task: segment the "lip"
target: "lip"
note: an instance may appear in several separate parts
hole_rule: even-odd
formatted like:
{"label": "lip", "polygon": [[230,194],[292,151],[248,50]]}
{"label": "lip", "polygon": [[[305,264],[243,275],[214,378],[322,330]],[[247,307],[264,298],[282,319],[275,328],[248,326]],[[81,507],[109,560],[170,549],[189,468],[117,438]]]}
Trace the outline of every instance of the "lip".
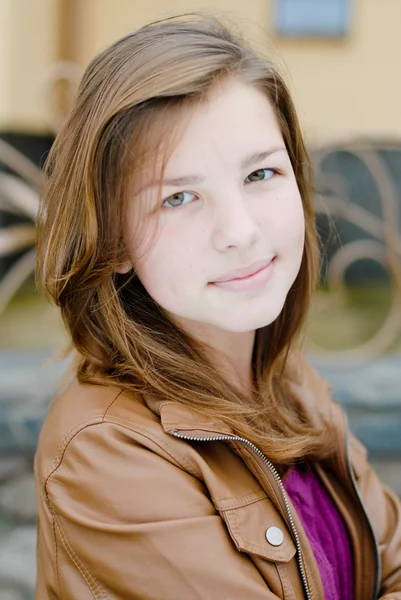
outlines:
{"label": "lip", "polygon": [[[258,268],[258,263],[255,263],[246,270],[254,272],[244,277],[221,281],[216,281],[211,284],[214,288],[219,288],[228,292],[247,294],[252,294],[257,293],[263,290],[271,278],[275,267],[275,257],[269,261],[264,261],[261,268]],[[257,269],[255,272],[255,264]],[[242,272],[246,272],[244,269]]]}
{"label": "lip", "polygon": [[271,258],[257,261],[246,267],[235,270],[230,272],[226,274],[220,278],[213,281],[214,284],[246,279],[255,275],[260,271],[265,268],[272,263],[274,257]]}

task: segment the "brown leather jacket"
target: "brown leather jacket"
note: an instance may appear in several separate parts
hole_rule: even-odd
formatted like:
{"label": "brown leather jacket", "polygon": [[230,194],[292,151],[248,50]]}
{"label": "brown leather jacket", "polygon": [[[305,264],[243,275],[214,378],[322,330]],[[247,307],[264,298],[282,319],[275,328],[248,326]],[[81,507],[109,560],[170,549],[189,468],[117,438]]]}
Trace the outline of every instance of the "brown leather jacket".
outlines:
{"label": "brown leather jacket", "polygon": [[[37,600],[129,600],[300,600],[304,598],[323,600],[323,590],[318,568],[307,537],[290,501],[285,501],[274,468],[253,444],[235,437],[224,423],[203,418],[177,403],[151,404],[108,387],[84,385],[74,381],[50,411],[42,430],[35,460],[38,505]],[[401,506],[399,500],[382,484],[367,463],[365,449],[348,433],[343,412],[331,399],[328,386],[309,366],[304,365],[293,380],[293,389],[315,417],[325,412],[338,432],[338,449],[332,460],[316,468],[347,524],[353,548],[355,568],[355,600],[401,600]],[[284,538],[278,546],[267,542],[266,531],[272,527],[280,528]]]}

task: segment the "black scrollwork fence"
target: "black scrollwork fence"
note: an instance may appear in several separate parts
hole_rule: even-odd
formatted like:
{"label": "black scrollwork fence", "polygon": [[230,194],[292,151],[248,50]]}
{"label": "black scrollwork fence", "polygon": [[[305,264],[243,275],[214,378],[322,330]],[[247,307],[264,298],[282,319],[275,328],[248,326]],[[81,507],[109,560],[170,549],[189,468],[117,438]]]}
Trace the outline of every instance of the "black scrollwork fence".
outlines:
{"label": "black scrollwork fence", "polygon": [[346,305],[348,281],[346,275],[351,269],[358,280],[361,276],[356,267],[362,268],[362,263],[369,261],[382,267],[381,271],[370,264],[370,272],[362,274],[363,279],[383,284],[383,271],[392,290],[390,305],[382,323],[368,339],[352,348],[334,350],[327,350],[309,340],[320,362],[341,367],[354,367],[384,353],[394,346],[401,336],[401,179],[401,144],[370,144],[358,141],[347,141],[314,149],[312,154],[315,168],[317,193],[316,209],[318,221],[334,220],[335,225],[340,221],[343,225],[338,242],[327,258],[326,272],[327,284],[318,296],[317,306]]}
{"label": "black scrollwork fence", "polygon": [[[392,289],[392,298],[388,313],[380,327],[367,340],[353,348],[329,350],[320,345],[310,336],[308,345],[322,363],[343,366],[355,366],[383,353],[392,347],[401,334],[401,224],[400,220],[401,190],[390,169],[388,155],[397,155],[401,166],[401,145],[381,146],[357,142],[347,142],[313,149],[312,155],[316,173],[316,212],[318,222],[341,220],[354,226],[354,230],[345,235],[328,255],[325,273],[326,284],[317,297],[316,310],[340,304],[345,306],[347,301],[347,290],[346,273],[356,262],[369,259],[381,265],[388,274]],[[0,163],[5,167],[0,172],[0,214],[13,216],[12,225],[0,228],[0,257],[7,265],[7,257],[16,257],[0,279],[0,315],[24,281],[33,271],[35,259],[35,220],[40,182],[40,168],[0,138]],[[352,163],[344,161],[344,157],[351,158],[364,175],[365,181],[362,186],[370,185],[369,197],[359,194],[359,199],[353,196]],[[340,156],[347,166],[342,170]]]}

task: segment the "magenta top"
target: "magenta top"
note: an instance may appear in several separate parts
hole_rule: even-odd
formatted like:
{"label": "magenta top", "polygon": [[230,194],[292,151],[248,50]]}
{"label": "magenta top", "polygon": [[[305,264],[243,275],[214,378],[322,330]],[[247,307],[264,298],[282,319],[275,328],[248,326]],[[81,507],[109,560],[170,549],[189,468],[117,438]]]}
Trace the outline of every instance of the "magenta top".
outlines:
{"label": "magenta top", "polygon": [[314,553],[319,568],[324,590],[325,600],[354,600],[354,577],[353,558],[349,536],[344,522],[337,509],[318,476],[313,470],[305,471],[293,468],[283,482],[286,491],[293,504],[302,523]]}

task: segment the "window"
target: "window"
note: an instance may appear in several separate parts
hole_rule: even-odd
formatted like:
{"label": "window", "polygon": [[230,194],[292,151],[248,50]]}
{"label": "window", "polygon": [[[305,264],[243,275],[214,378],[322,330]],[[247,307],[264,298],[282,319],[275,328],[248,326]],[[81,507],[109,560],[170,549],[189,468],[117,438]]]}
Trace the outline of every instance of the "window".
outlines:
{"label": "window", "polygon": [[276,30],[278,34],[287,37],[343,37],[347,33],[349,22],[350,4],[351,0],[276,0]]}

